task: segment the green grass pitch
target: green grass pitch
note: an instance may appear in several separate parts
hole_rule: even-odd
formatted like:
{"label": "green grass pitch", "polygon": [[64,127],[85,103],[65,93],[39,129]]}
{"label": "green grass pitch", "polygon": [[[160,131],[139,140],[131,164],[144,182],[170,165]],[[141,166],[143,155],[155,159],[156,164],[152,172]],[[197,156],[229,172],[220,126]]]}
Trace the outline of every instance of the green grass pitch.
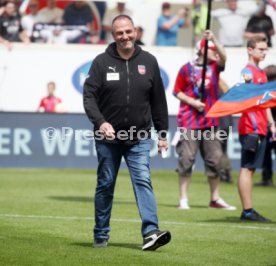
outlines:
{"label": "green grass pitch", "polygon": [[[236,184],[221,184],[221,195],[228,202],[238,207],[238,211],[214,210],[208,208],[209,196],[209,190],[206,177],[201,173],[195,173],[189,190],[191,210],[178,210],[176,206],[178,201],[178,181],[175,171],[152,171],[152,179],[157,201],[160,229],[170,230],[172,234],[172,239],[170,243],[154,252],[141,252],[142,239],[140,231],[141,224],[135,201],[131,184],[127,171],[121,171],[118,175],[111,221],[111,232],[108,249],[94,249],[91,245],[93,238],[94,212],[93,199],[96,181],[96,170],[19,169],[0,169],[0,265],[36,265],[82,265],[196,265],[220,265],[276,265],[276,188],[270,187],[253,187],[253,199],[255,208],[265,216],[271,218],[274,222],[268,224],[250,223],[241,223],[239,219],[241,208]],[[235,182],[238,174],[234,173]],[[260,177],[257,173],[255,181]]]}

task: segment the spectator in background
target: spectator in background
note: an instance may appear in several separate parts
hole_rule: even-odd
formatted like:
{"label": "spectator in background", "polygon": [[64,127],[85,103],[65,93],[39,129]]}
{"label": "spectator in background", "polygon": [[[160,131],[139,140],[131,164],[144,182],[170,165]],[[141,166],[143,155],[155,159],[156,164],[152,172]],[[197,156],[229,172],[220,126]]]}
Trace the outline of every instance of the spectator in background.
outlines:
{"label": "spectator in background", "polygon": [[26,31],[30,39],[32,36],[34,25],[38,22],[40,22],[39,9],[40,8],[38,0],[30,0],[28,7],[29,7],[30,13],[26,15],[23,15],[21,21],[23,29]]}
{"label": "spectator in background", "polygon": [[44,23],[59,24],[62,22],[63,10],[63,9],[56,7],[56,0],[47,0],[47,6],[41,9],[39,12],[40,21],[38,22]]}
{"label": "spectator in background", "polygon": [[194,47],[196,43],[201,37],[204,32],[206,28],[207,18],[207,14],[208,10],[207,5],[204,0],[193,0],[193,2],[191,14],[193,30],[193,37],[192,44]]}
{"label": "spectator in background", "polygon": [[55,82],[51,82],[53,81],[47,83],[47,91],[48,95],[45,97],[41,99],[38,110],[40,112],[46,112],[50,113],[59,112],[64,112],[64,109],[62,104],[62,100],[54,95],[56,88],[56,86]]}
{"label": "spectator in background", "polygon": [[140,45],[144,45],[144,42],[142,40],[144,30],[141,26],[137,26],[136,29],[136,44]]}
{"label": "spectator in background", "polygon": [[95,31],[94,20],[92,10],[90,6],[87,2],[83,1],[74,1],[68,5],[65,9],[64,11],[63,18],[64,25],[73,26],[83,26],[83,28],[88,28],[85,30],[80,28],[79,35],[76,39],[71,42],[77,43],[81,43],[92,42],[92,38],[98,33],[96,32]]}
{"label": "spectator in background", "polygon": [[99,44],[104,44],[105,42],[105,33],[102,27],[102,23],[106,9],[107,4],[106,2],[98,1],[94,1],[94,3],[96,7],[99,14],[99,19],[100,19],[99,23],[100,29],[101,30],[99,34],[99,39],[100,37]]}
{"label": "spectator in background", "polygon": [[5,5],[5,9],[1,17],[0,18],[0,43],[4,44],[10,51],[12,48],[12,42],[21,42],[27,43],[31,42],[27,34],[22,27],[21,23],[21,19],[16,8],[16,6],[14,2],[8,1]]}
{"label": "spectator in background", "polygon": [[[219,195],[219,186],[220,180],[219,178],[220,162],[222,154],[221,145],[219,140],[215,133],[218,126],[218,119],[206,117],[208,111],[218,98],[218,84],[220,72],[225,69],[226,55],[224,48],[218,41],[210,30],[205,31],[204,38],[198,43],[198,56],[195,62],[189,62],[182,66],[178,73],[175,84],[173,93],[180,102],[180,109],[177,117],[178,123],[178,127],[185,132],[185,137],[181,137],[176,146],[176,150],[179,156],[178,163],[179,184],[180,192],[179,209],[190,209],[188,198],[188,188],[191,178],[196,155],[199,149],[205,164],[205,171],[208,178],[211,193],[209,207],[228,210],[235,210],[236,208],[226,203]],[[200,89],[202,77],[202,69],[205,47],[205,39],[209,39],[207,55],[208,60],[204,91],[204,98],[200,94]]]}
{"label": "spectator in background", "polygon": [[5,9],[5,2],[1,0],[0,1],[0,16],[4,13]]}
{"label": "spectator in background", "polygon": [[127,15],[131,17],[132,16],[132,12],[124,6],[126,5],[125,1],[118,1],[116,7],[111,9],[107,9],[104,16],[102,24],[103,30],[105,33],[105,41],[108,45],[109,44],[112,42],[113,42],[112,31],[112,22],[115,17],[119,15],[123,14]]}
{"label": "spectator in background", "polygon": [[[267,126],[269,121],[269,128],[273,136],[276,132],[276,129],[270,109],[255,111],[256,112],[243,112],[240,118],[238,125],[239,138],[241,145],[241,167],[238,179],[238,188],[243,210],[240,217],[241,221],[269,222],[270,220],[261,215],[253,208],[252,199],[252,190],[253,174],[257,168],[262,168],[265,153]],[[267,39],[260,36],[256,36],[248,40],[247,45],[248,62],[242,71],[241,74],[243,81],[247,83],[262,84],[267,82],[267,78],[266,74],[259,66],[260,62],[265,59],[267,51]],[[276,137],[272,139],[276,140]]]}
{"label": "spectator in background", "polygon": [[253,9],[249,6],[245,9],[238,8],[238,0],[226,0],[227,8],[224,8],[213,10],[211,14],[213,18],[217,20],[220,26],[219,33],[219,39],[222,44],[226,47],[239,47],[244,46],[244,29],[245,31],[247,21],[250,16],[257,11],[257,8],[252,5]]}
{"label": "spectator in background", "polygon": [[[273,165],[272,156],[272,152],[273,150],[276,157],[276,141],[272,141],[272,135],[268,127],[267,133],[266,142],[267,140],[262,172],[262,180],[258,183],[255,185],[262,186],[273,186]],[[276,81],[276,65],[270,65],[266,67],[265,66],[264,70],[266,73],[269,82],[270,81]],[[276,107],[272,108],[271,107],[272,116],[274,121],[276,121]]]}
{"label": "spectator in background", "polygon": [[158,46],[177,46],[177,40],[178,32],[179,28],[186,27],[190,26],[190,22],[188,18],[188,10],[185,8],[181,8],[176,15],[172,15],[171,10],[171,4],[167,2],[166,2],[162,4],[162,14],[158,19],[157,27],[156,44]]}
{"label": "spectator in background", "polygon": [[80,36],[80,30],[76,29],[64,29],[62,25],[49,25],[45,28],[40,30],[39,35],[39,37],[43,39],[43,42],[51,44],[64,44],[72,42],[74,42],[74,40]]}
{"label": "spectator in background", "polygon": [[266,13],[266,5],[263,5],[261,9],[254,15],[252,16],[248,22],[244,35],[246,39],[250,39],[255,36],[265,37],[268,41],[268,47],[272,47],[271,37],[275,34],[273,23],[271,17],[269,17]]}

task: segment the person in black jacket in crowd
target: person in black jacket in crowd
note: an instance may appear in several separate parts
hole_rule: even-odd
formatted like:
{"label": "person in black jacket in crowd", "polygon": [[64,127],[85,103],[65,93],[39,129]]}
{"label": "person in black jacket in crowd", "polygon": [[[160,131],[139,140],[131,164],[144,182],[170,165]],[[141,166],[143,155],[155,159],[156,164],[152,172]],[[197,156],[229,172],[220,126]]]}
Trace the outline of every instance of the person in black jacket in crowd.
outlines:
{"label": "person in black jacket in crowd", "polygon": [[150,134],[152,121],[158,136],[158,151],[167,150],[168,146],[166,138],[168,127],[168,112],[164,88],[160,74],[160,70],[156,58],[149,53],[144,51],[135,43],[136,31],[132,19],[126,15],[119,15],[112,21],[112,34],[115,41],[108,46],[105,52],[99,55],[94,59],[84,86],[84,94],[83,98],[85,111],[89,119],[94,125],[95,142],[98,160],[97,179],[97,185],[95,195],[95,208],[94,247],[107,247],[110,229],[110,220],[115,184],[122,157],[124,158],[129,170],[136,200],[142,222],[143,250],[154,250],[170,241],[171,235],[169,231],[159,231],[155,197],[151,185],[149,155],[152,142]]}

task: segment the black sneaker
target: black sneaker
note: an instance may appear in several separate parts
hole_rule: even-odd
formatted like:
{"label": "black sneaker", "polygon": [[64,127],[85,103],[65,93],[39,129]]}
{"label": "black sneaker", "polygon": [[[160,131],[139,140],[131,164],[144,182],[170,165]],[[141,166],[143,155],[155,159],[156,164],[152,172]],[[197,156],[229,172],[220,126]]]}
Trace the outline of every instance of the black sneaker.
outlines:
{"label": "black sneaker", "polygon": [[169,231],[165,231],[155,230],[146,235],[144,238],[142,250],[147,251],[145,250],[149,250],[153,251],[162,246],[168,243],[171,239],[171,235]]}
{"label": "black sneaker", "polygon": [[253,209],[253,211],[249,213],[245,213],[244,210],[241,215],[240,220],[245,221],[266,222],[271,222],[271,220],[267,218],[264,217],[258,213]]}
{"label": "black sneaker", "polygon": [[108,241],[107,239],[97,238],[98,239],[94,239],[93,247],[96,248],[106,248],[107,246]]}

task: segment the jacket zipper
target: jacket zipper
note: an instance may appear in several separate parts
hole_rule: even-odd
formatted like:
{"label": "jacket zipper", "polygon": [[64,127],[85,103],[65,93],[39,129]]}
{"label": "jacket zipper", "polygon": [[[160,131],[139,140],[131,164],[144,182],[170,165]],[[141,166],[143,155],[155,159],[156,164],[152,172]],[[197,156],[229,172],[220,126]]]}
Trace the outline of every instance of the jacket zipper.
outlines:
{"label": "jacket zipper", "polygon": [[129,107],[129,103],[130,95],[129,97],[130,91],[130,86],[129,71],[129,65],[128,61],[126,61],[127,77],[127,91],[126,98],[127,102],[126,113],[125,119],[124,120],[126,124],[128,121],[128,117],[127,119],[128,115],[129,109],[128,105]]}

